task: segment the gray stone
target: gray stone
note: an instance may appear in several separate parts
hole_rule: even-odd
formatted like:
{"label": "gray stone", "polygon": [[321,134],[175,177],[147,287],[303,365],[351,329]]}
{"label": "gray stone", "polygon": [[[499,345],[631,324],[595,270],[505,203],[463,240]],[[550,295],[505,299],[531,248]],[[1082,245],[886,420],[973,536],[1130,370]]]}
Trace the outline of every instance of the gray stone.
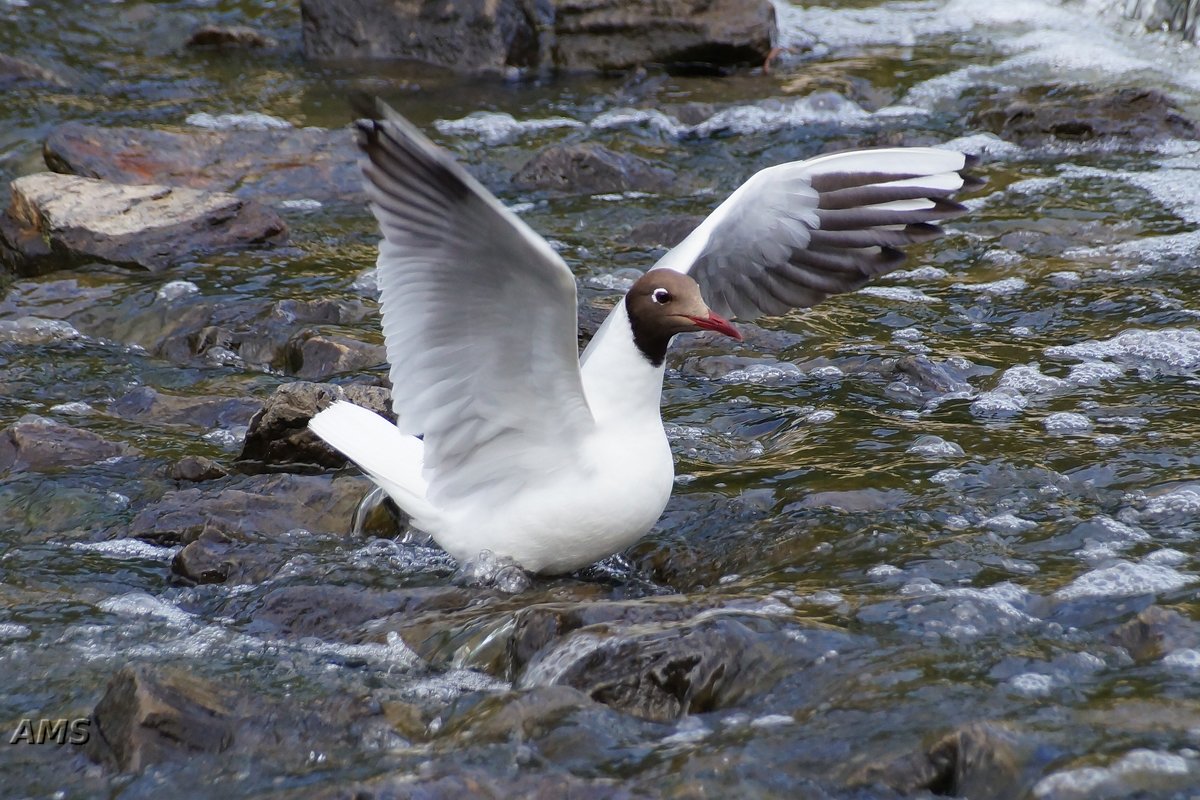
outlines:
{"label": "gray stone", "polygon": [[209,429],[218,427],[227,428],[245,425],[263,407],[260,401],[238,397],[197,397],[169,395],[144,385],[133,390],[114,401],[107,408],[108,413],[127,420],[164,425],[184,425]]}
{"label": "gray stone", "polygon": [[178,481],[198,482],[214,480],[228,475],[228,471],[212,460],[202,456],[186,456],[171,466],[168,473],[171,478]]}
{"label": "gray stone", "polygon": [[280,385],[265,403],[262,410],[251,419],[239,460],[271,465],[312,464],[328,467],[342,466],[347,463],[345,457],[327,445],[307,428],[309,419],[337,399],[348,400],[394,420],[390,405],[390,392],[384,387],[355,385],[345,387],[300,381]]}
{"label": "gray stone", "polygon": [[543,149],[523,166],[513,178],[514,185],[525,190],[549,190],[566,193],[587,194],[628,191],[659,192],[666,190],[676,181],[672,172],[633,154],[615,152],[597,143],[575,144],[553,145]]}
{"label": "gray stone", "polygon": [[159,271],[199,253],[276,244],[286,240],[287,226],[274,212],[229,194],[152,184],[133,186],[68,175],[40,173],[19,178],[11,184],[12,200],[7,212],[0,216],[0,259],[23,276],[95,261]]}

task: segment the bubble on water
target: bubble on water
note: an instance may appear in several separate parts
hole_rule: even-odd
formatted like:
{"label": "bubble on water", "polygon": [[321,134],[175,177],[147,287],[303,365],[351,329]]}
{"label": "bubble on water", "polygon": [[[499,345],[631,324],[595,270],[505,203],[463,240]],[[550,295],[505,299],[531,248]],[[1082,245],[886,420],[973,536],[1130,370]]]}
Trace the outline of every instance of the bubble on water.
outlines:
{"label": "bubble on water", "polygon": [[416,680],[404,687],[404,693],[417,698],[432,700],[442,704],[448,704],[462,695],[475,692],[500,692],[510,690],[511,684],[481,673],[470,670],[452,669],[445,672]]}
{"label": "bubble on water", "polygon": [[95,413],[95,410],[89,403],[81,401],[70,401],[72,402],[63,403],[52,406],[49,410],[50,412],[69,416],[86,416]]}
{"label": "bubble on water", "polygon": [[1174,671],[1187,673],[1196,676],[1200,676],[1200,650],[1188,648],[1181,648],[1171,652],[1162,658],[1161,662],[1163,666]]}
{"label": "bubble on water", "polygon": [[1024,278],[1014,277],[985,283],[954,283],[950,288],[978,292],[998,296],[1002,296],[1014,294],[1024,291],[1029,286]]}
{"label": "bubble on water", "polygon": [[736,105],[722,109],[709,118],[690,128],[689,135],[704,138],[716,135],[767,133],[824,122],[846,125],[869,122],[874,117],[856,103],[833,91],[820,91],[790,100],[770,99],[756,103]]}
{"label": "bubble on water", "polygon": [[949,441],[935,435],[924,435],[919,437],[907,448],[906,452],[928,458],[938,459],[943,458],[954,458],[964,456],[965,452],[961,446],[954,442]]}
{"label": "bubble on water", "polygon": [[980,523],[982,527],[1002,533],[1015,534],[1034,529],[1039,525],[1035,522],[1020,518],[1010,512],[985,519]]}
{"label": "bubble on water", "polygon": [[977,133],[956,138],[936,146],[940,148],[981,156],[987,156],[994,160],[1010,159],[1019,157],[1026,151],[1020,146],[1007,141],[992,133]]}
{"label": "bubble on water", "polygon": [[772,363],[754,363],[738,369],[734,369],[722,376],[720,380],[725,383],[746,383],[760,385],[794,382],[803,378],[805,374],[796,365],[788,362],[776,362]]}
{"label": "bubble on water", "polygon": [[877,580],[886,580],[903,574],[903,570],[891,564],[879,564],[868,569],[866,573],[867,577]]}
{"label": "bubble on water", "polygon": [[42,344],[83,338],[82,334],[68,322],[55,319],[46,319],[34,316],[26,316],[13,320],[0,320],[0,341],[10,341],[17,344]]}
{"label": "bubble on water", "polygon": [[1051,693],[1056,683],[1054,676],[1038,673],[1023,673],[1010,678],[1008,682],[1013,690],[1023,695],[1031,697],[1042,697]]}
{"label": "bubble on water", "polygon": [[844,371],[838,367],[833,365],[827,365],[811,369],[808,373],[810,377],[822,380],[830,381],[839,380],[845,376]]}
{"label": "bubble on water", "polygon": [[1004,417],[1011,417],[1019,415],[1028,405],[1028,398],[1019,392],[1006,389],[999,389],[980,393],[970,406],[971,413],[977,416]]}
{"label": "bubble on water", "polygon": [[1058,412],[1048,415],[1043,421],[1043,425],[1046,431],[1052,433],[1080,433],[1090,431],[1093,427],[1091,420],[1083,414],[1072,412]]}
{"label": "bubble on water", "polygon": [[301,212],[315,212],[320,210],[325,206],[322,202],[318,200],[310,198],[295,198],[283,200],[279,204],[280,208],[288,211]]}
{"label": "bubble on water", "polygon": [[1183,564],[1189,561],[1190,557],[1185,553],[1173,548],[1165,548],[1149,553],[1142,557],[1141,562],[1145,564],[1169,566],[1175,566]]}
{"label": "bubble on water", "polygon": [[133,592],[102,600],[97,606],[102,610],[122,617],[145,617],[161,619],[178,626],[185,626],[193,623],[194,617],[170,603],[143,592]]}
{"label": "bubble on water", "polygon": [[818,409],[807,414],[804,418],[806,422],[813,424],[823,424],[832,421],[837,415],[835,411],[826,409]]}
{"label": "bubble on water", "polygon": [[170,302],[180,298],[200,293],[200,288],[195,283],[185,280],[174,280],[163,284],[156,292],[156,300],[164,302]]}
{"label": "bubble on water", "polygon": [[939,299],[930,296],[916,289],[904,287],[880,286],[868,286],[858,290],[857,294],[872,296],[894,301],[910,303],[941,303]]}
{"label": "bubble on water", "polygon": [[592,130],[600,131],[629,128],[644,128],[657,134],[678,137],[690,131],[690,126],[684,124],[674,117],[657,110],[649,109],[617,108],[604,112],[593,118],[589,124]]}
{"label": "bubble on water", "polygon": [[260,112],[227,113],[215,115],[205,112],[190,114],[185,120],[186,124],[197,127],[213,130],[259,130],[288,129],[294,127],[287,120]]}
{"label": "bubble on water", "polygon": [[796,719],[792,715],[774,714],[768,714],[754,719],[749,723],[752,728],[768,728],[792,725],[796,724]]}
{"label": "bubble on water", "polygon": [[1088,572],[1053,594],[1055,598],[1062,601],[1104,597],[1118,597],[1148,595],[1178,590],[1196,581],[1195,575],[1180,572],[1168,566],[1148,565],[1121,561],[1110,566]]}
{"label": "bubble on water", "polygon": [[1142,518],[1155,518],[1176,516],[1189,517],[1200,513],[1200,484],[1184,484],[1164,493],[1148,498],[1140,514]]}
{"label": "bubble on water", "polygon": [[1039,365],[1032,363],[1028,364],[1015,365],[1005,370],[998,383],[997,388],[1023,394],[1050,394],[1067,390],[1073,387],[1069,381],[1044,374],[1041,370]]}
{"label": "bubble on water", "polygon": [[178,548],[158,546],[136,539],[115,539],[101,542],[77,542],[70,545],[71,549],[84,552],[96,552],[113,558],[126,559],[138,559],[160,561],[168,561],[173,558]]}
{"label": "bubble on water", "polygon": [[1191,766],[1187,759],[1169,752],[1135,749],[1106,767],[1085,767],[1058,772],[1042,778],[1033,788],[1033,797],[1051,800],[1087,800],[1098,797],[1117,797],[1140,796],[1146,791],[1163,790],[1162,781],[1167,780],[1182,789],[1191,779]]}
{"label": "bubble on water", "polygon": [[1052,346],[1045,349],[1046,356],[1073,359],[1086,362],[1112,361],[1129,369],[1136,369],[1142,378],[1147,379],[1163,375],[1186,376],[1195,373],[1200,367],[1200,331],[1193,328],[1166,328],[1157,330],[1131,329],[1105,340],[1092,340],[1064,346]]}
{"label": "bubble on water", "polygon": [[455,120],[436,119],[434,126],[441,134],[446,135],[475,137],[488,146],[494,146],[511,143],[526,135],[541,133],[548,130],[584,128],[584,123],[567,117],[554,117],[519,121],[509,114],[501,112],[488,112],[480,111]]}
{"label": "bubble on water", "polygon": [[4,622],[0,624],[0,641],[14,641],[28,638],[33,635],[30,628],[22,624]]}
{"label": "bubble on water", "polygon": [[922,266],[909,270],[898,270],[881,277],[891,280],[909,280],[924,283],[939,281],[949,277],[949,272],[943,268],[930,266]]}

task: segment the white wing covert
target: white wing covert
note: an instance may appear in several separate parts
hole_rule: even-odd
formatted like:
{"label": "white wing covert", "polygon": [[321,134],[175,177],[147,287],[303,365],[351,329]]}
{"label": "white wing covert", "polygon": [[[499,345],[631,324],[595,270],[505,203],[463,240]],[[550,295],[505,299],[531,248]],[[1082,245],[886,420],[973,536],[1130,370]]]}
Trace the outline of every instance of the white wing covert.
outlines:
{"label": "white wing covert", "polygon": [[851,291],[898,267],[905,257],[899,246],[934,239],[943,232],[932,222],[958,216],[967,210],[951,199],[956,192],[982,185],[980,180],[961,173],[976,160],[959,152],[932,148],[890,148],[837,153],[763,169],[750,178],[654,267],[684,272],[696,280],[707,303],[718,314],[746,319],[784,313],[794,308],[813,306],[833,294]]}
{"label": "white wing covert", "polygon": [[563,455],[595,425],[582,389],[577,350],[576,284],[571,271],[550,246],[406,120],[379,103],[380,118],[358,121],[367,194],[384,236],[378,259],[378,285],[395,411],[401,431],[425,437],[424,464],[431,502],[442,507],[471,495],[512,491],[525,482],[561,468]]}

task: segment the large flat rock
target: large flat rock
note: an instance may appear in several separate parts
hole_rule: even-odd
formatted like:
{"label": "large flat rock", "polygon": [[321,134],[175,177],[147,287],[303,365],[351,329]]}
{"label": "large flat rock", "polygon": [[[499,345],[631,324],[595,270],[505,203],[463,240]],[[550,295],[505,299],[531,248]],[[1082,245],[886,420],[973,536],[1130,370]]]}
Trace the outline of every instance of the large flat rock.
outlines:
{"label": "large flat rock", "polygon": [[126,185],[88,178],[54,173],[36,173],[11,182],[11,205],[0,217],[0,262],[26,276],[95,261],[159,271],[197,254],[281,243],[287,237],[287,226],[276,213],[256,203],[225,193],[154,184]]}
{"label": "large flat rock", "polygon": [[773,5],[766,0],[663,0],[636,2],[621,0],[408,0],[302,0],[305,53],[313,59],[366,58],[409,58],[468,72],[526,69],[579,71],[622,70],[649,63],[720,66],[762,63],[771,49],[775,28]]}
{"label": "large flat rock", "polygon": [[202,130],[183,132],[123,127],[106,127],[70,122],[53,129],[44,146],[45,161],[52,170],[128,184],[156,183],[231,193],[272,205],[288,200],[346,201],[358,203],[364,201],[354,139],[349,129],[291,128],[260,130]]}

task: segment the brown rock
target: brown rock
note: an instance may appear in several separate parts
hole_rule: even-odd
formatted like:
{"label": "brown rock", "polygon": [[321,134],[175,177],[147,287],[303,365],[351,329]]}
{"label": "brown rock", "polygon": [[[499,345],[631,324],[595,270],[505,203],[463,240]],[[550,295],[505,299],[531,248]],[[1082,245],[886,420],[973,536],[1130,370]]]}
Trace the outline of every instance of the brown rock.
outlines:
{"label": "brown rock", "polygon": [[354,140],[348,129],[199,130],[187,133],[133,128],[108,128],[73,122],[58,126],[49,134],[44,149],[46,163],[52,170],[128,184],[154,183],[230,193],[268,203],[300,198],[361,203],[364,199]]}
{"label": "brown rock", "polygon": [[39,83],[60,86],[66,85],[65,81],[53,71],[31,62],[0,53],[0,87],[7,87],[22,83]]}
{"label": "brown rock", "polygon": [[346,399],[394,420],[388,390],[382,387],[357,385],[342,387],[331,384],[320,384],[302,381],[282,385],[267,399],[262,410],[251,419],[239,460],[275,465],[304,463],[330,467],[342,466],[347,463],[345,457],[327,445],[307,428],[309,419],[337,399]]}
{"label": "brown rock", "polygon": [[0,475],[12,471],[29,471],[40,472],[90,464],[107,458],[136,454],[136,450],[126,445],[110,441],[91,431],[76,428],[48,419],[32,415],[26,415],[0,432]]}
{"label": "brown rock", "polygon": [[967,797],[980,800],[1001,800],[1005,798],[1024,797],[1038,776],[1037,744],[999,724],[986,722],[968,725],[941,738],[928,748],[887,763],[866,767],[850,780],[852,785],[881,784],[905,794],[927,791],[940,796]]}
{"label": "brown rock", "polygon": [[234,741],[234,724],[227,698],[216,686],[182,673],[156,674],[142,666],[123,668],[110,680],[106,692],[92,714],[87,753],[93,760],[123,772],[137,772],[149,765],[199,752],[219,753],[228,749]]}
{"label": "brown rock", "polygon": [[548,146],[531,159],[513,176],[513,185],[526,190],[548,190],[581,194],[588,194],[627,191],[660,192],[669,188],[675,180],[673,173],[633,154],[617,153],[601,145],[593,143]]}
{"label": "brown rock", "polygon": [[133,390],[109,404],[107,412],[123,419],[167,425],[186,425],[205,428],[241,426],[248,424],[250,420],[262,407],[262,402],[241,397],[190,397],[165,394],[150,387],[143,386]]}
{"label": "brown rock", "polygon": [[213,480],[227,476],[228,472],[222,467],[211,459],[201,456],[186,456],[172,465],[168,473],[172,479],[179,481],[199,482]]}
{"label": "brown rock", "polygon": [[128,535],[161,543],[189,543],[208,530],[235,535],[279,536],[296,529],[318,532],[343,532],[348,530],[356,506],[371,484],[366,478],[355,476],[309,476],[277,474],[244,477],[234,485],[224,482],[166,492],[161,499],[141,509],[130,524]]}
{"label": "brown rock", "polygon": [[1049,139],[1088,140],[1099,138],[1127,139],[1135,143],[1172,137],[1200,139],[1200,127],[1181,113],[1174,101],[1157,90],[1131,88],[1090,90],[1072,86],[1040,86],[1002,94],[974,116],[976,123],[1009,140],[1025,146],[1035,146]]}
{"label": "brown rock", "polygon": [[203,532],[198,538],[181,549],[172,560],[171,571],[173,582],[189,585],[222,583],[235,584],[259,583],[272,575],[289,558],[289,553],[280,548],[271,548],[268,542],[240,539],[219,531],[210,529]]}
{"label": "brown rock", "polygon": [[387,363],[387,354],[384,346],[367,343],[341,336],[310,335],[291,340],[287,354],[288,363],[297,377],[313,380],[323,380],[343,372],[351,372]]}
{"label": "brown rock", "polygon": [[199,253],[275,244],[286,239],[287,227],[274,212],[228,194],[151,184],[132,186],[54,173],[40,173],[19,178],[12,183],[12,203],[0,219],[0,259],[22,275],[33,275],[93,260],[158,271]]}
{"label": "brown rock", "polygon": [[278,45],[275,40],[247,26],[231,26],[207,25],[195,30],[184,45],[190,48],[272,48]]}
{"label": "brown rock", "polygon": [[711,67],[763,63],[770,50],[775,29],[773,6],[764,0],[659,0],[653,3],[631,3],[615,0],[466,0],[456,3],[434,0],[302,0],[305,53],[310,58],[405,58],[470,72],[521,69],[584,71],[629,69],[645,63]]}
{"label": "brown rock", "polygon": [[1126,649],[1135,661],[1144,662],[1157,660],[1173,650],[1200,646],[1200,625],[1176,611],[1152,604],[1126,622],[1115,628],[1109,636],[1110,642]]}

